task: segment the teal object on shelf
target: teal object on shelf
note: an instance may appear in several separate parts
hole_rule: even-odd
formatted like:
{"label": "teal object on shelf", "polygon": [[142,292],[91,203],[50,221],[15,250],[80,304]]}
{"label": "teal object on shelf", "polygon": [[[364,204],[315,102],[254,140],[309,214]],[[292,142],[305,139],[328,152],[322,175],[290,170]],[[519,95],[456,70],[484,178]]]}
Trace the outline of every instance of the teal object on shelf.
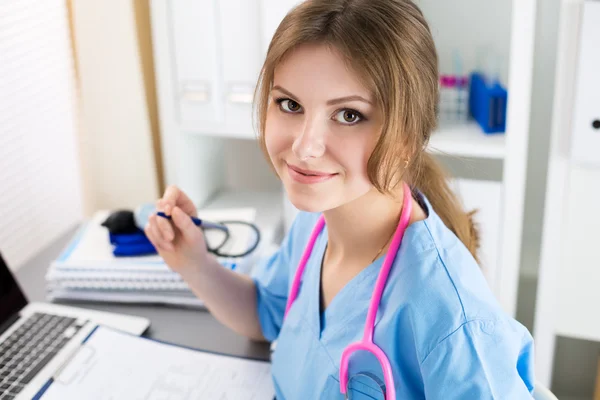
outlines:
{"label": "teal object on shelf", "polygon": [[472,73],[471,80],[469,100],[469,105],[470,113],[486,134],[501,133],[505,132],[506,128],[507,90],[498,82],[488,83],[483,75],[479,73]]}

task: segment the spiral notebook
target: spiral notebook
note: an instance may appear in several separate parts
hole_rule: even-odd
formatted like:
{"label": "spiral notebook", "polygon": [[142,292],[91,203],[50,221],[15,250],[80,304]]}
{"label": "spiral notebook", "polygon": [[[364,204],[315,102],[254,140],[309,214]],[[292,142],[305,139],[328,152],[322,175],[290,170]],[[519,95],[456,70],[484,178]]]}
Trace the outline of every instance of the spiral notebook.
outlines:
{"label": "spiral notebook", "polygon": [[[100,224],[108,217],[110,211],[100,211],[95,214],[92,219],[81,228],[59,257],[49,266],[46,276],[48,297],[52,300],[62,299],[138,303],[157,303],[198,307],[202,307],[202,301],[196,298],[182,278],[170,269],[158,255],[127,257],[117,257],[113,255],[107,229]],[[199,210],[199,217],[211,221],[236,220],[254,222],[256,210],[252,208],[235,208],[237,209]],[[234,225],[230,231],[230,238],[222,250],[233,253],[241,253],[255,237],[249,237],[250,230],[236,231]],[[219,262],[225,267],[241,273],[247,273],[256,260],[258,250],[243,258],[218,258]],[[210,240],[210,232],[207,232],[207,240]]]}

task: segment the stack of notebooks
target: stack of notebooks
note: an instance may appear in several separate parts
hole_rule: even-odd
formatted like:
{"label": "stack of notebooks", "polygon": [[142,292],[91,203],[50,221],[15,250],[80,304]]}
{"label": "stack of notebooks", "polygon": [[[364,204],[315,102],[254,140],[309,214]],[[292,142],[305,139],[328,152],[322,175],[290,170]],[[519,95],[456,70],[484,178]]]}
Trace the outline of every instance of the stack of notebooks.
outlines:
{"label": "stack of notebooks", "polygon": [[[114,257],[107,228],[101,225],[109,215],[110,211],[99,211],[90,221],[83,225],[59,257],[50,266],[46,274],[47,290],[49,299],[112,302],[168,304],[195,307],[202,307],[202,301],[196,297],[179,275],[171,270],[158,255],[127,257]],[[225,254],[242,254],[256,240],[256,236],[250,229],[230,225],[230,238],[221,250]],[[256,210],[251,208],[217,210],[198,210],[199,217],[208,221],[239,221],[254,222]],[[256,260],[259,249],[244,258],[218,258],[219,262],[225,267],[241,273],[248,273]]]}

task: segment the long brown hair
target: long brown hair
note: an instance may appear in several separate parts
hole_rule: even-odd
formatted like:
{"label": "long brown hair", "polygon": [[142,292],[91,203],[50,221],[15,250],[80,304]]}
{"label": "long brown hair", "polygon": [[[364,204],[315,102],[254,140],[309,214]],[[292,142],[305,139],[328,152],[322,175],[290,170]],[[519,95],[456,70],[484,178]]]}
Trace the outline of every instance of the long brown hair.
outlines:
{"label": "long brown hair", "polygon": [[382,193],[390,193],[402,179],[425,194],[447,227],[451,229],[477,259],[478,235],[471,218],[472,213],[465,213],[459,201],[448,185],[446,175],[440,165],[424,150],[437,123],[438,85],[438,59],[432,35],[420,9],[411,0],[306,0],[290,11],[280,24],[271,41],[255,92],[255,100],[260,145],[266,153],[264,130],[275,68],[293,48],[306,43],[326,44],[336,49],[372,92],[384,118],[379,139],[368,161],[367,169],[370,182]]}

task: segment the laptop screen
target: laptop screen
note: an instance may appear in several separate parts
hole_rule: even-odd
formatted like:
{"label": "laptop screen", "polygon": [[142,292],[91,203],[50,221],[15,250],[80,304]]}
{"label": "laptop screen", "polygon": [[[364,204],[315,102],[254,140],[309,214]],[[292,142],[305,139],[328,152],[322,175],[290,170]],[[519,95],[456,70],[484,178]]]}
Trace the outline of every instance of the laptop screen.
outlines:
{"label": "laptop screen", "polygon": [[27,303],[27,301],[23,293],[17,283],[11,271],[10,271],[1,254],[0,255],[0,333],[5,322],[12,316],[22,309]]}

